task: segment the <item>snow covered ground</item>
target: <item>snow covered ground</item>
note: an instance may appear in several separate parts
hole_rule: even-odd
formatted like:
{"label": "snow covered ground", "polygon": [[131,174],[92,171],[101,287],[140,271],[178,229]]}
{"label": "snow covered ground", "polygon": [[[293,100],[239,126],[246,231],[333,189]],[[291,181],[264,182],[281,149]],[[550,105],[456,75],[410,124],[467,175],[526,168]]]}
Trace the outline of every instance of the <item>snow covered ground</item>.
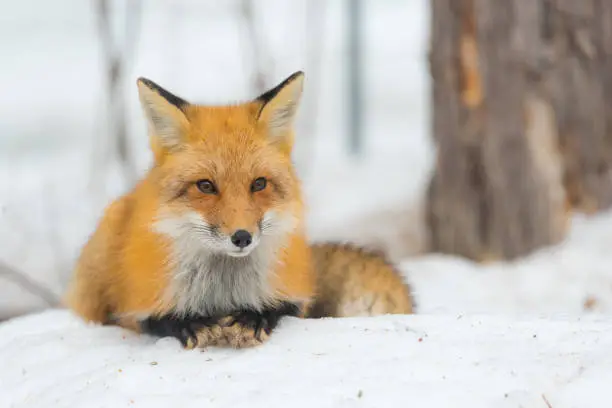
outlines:
{"label": "snow covered ground", "polygon": [[421,312],[438,314],[453,313],[483,313],[519,316],[540,316],[596,314],[610,316],[612,310],[612,211],[591,218],[575,215],[571,233],[564,242],[556,246],[542,249],[528,257],[511,263],[502,262],[485,265],[478,264],[451,256],[431,255],[407,258],[401,263],[402,269],[415,289]]}
{"label": "snow covered ground", "polygon": [[17,319],[0,326],[0,407],[159,407],[178,406],[322,407],[521,407],[530,408],[609,407],[612,372],[612,321],[593,318],[569,319],[513,319],[496,316],[404,316],[301,321],[291,318],[284,321],[269,342],[257,348],[238,351],[214,348],[184,352],[176,340],[141,337],[114,327],[88,327],[65,311],[50,311],[40,315]]}

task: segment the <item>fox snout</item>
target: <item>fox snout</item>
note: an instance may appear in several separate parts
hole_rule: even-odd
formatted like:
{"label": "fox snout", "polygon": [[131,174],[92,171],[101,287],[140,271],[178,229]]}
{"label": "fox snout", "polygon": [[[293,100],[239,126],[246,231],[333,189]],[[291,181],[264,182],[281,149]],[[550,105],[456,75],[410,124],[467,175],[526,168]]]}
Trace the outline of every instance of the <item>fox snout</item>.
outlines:
{"label": "fox snout", "polygon": [[163,216],[159,217],[156,227],[157,231],[173,238],[178,242],[189,242],[191,247],[195,245],[203,249],[232,257],[243,257],[249,255],[261,245],[268,247],[280,244],[279,239],[290,233],[295,227],[292,214],[285,214],[274,211],[265,212],[261,218],[255,216],[249,219],[231,220],[234,222],[218,222],[220,218],[214,219],[207,218],[201,212],[189,211],[180,215],[166,212]]}

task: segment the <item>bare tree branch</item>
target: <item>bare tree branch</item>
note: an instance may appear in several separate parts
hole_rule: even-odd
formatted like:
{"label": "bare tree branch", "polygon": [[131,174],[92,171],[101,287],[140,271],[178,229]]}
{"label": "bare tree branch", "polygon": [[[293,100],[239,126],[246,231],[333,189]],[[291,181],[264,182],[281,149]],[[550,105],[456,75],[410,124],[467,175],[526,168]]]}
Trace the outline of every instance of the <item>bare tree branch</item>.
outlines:
{"label": "bare tree branch", "polygon": [[132,183],[136,176],[136,168],[130,153],[129,138],[127,127],[127,106],[125,98],[125,81],[128,68],[135,50],[140,28],[142,9],[141,0],[131,0],[126,2],[125,32],[121,47],[115,45],[113,39],[111,15],[108,0],[97,0],[97,22],[106,74],[107,90],[106,94],[108,119],[111,130],[110,135],[105,135],[111,138],[111,143],[106,143],[102,152],[96,150],[96,154],[102,154],[106,163],[110,162],[111,157],[116,156],[123,169],[124,176],[128,183]]}
{"label": "bare tree branch", "polygon": [[129,0],[126,5],[125,35],[123,56],[126,66],[130,65],[136,50],[139,36],[142,18],[142,0]]}
{"label": "bare tree branch", "polygon": [[256,92],[264,92],[266,87],[266,72],[271,70],[271,65],[270,58],[264,54],[265,47],[263,43],[262,33],[258,33],[254,11],[255,5],[253,0],[242,0],[240,5],[242,15],[245,21],[246,29],[246,40],[247,48],[251,53],[255,72],[253,78],[253,86]]}
{"label": "bare tree branch", "polygon": [[15,283],[23,289],[36,296],[52,307],[59,306],[61,303],[59,297],[54,293],[39,283],[34,281],[26,274],[16,269],[1,261],[0,262],[0,276],[3,276]]}
{"label": "bare tree branch", "polygon": [[46,218],[50,221],[46,225],[46,240],[48,241],[48,245],[52,248],[53,258],[53,272],[56,278],[59,282],[63,282],[62,266],[66,258],[67,251],[64,247],[64,241],[62,238],[58,224],[60,218],[57,212],[58,204],[55,197],[53,188],[49,185],[45,185],[45,197],[47,197],[43,210],[46,214]]}
{"label": "bare tree branch", "polygon": [[316,143],[316,125],[317,125],[320,85],[320,77],[321,59],[324,43],[326,2],[318,2],[310,1],[306,3],[306,26],[307,44],[306,57],[307,87],[305,92],[300,124],[301,136],[301,147],[299,150],[298,165],[303,174],[308,172],[314,156],[314,151]]}

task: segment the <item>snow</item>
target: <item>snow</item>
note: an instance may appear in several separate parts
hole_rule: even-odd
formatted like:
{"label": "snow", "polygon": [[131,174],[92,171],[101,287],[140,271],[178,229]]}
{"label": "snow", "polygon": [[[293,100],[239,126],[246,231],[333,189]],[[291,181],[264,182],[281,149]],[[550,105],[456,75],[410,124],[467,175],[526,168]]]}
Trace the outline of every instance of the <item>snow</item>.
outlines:
{"label": "snow", "polygon": [[416,289],[421,313],[492,313],[502,315],[535,315],[546,316],[560,313],[579,316],[585,313],[594,313],[608,315],[612,312],[612,227],[612,210],[599,215],[590,217],[575,215],[569,236],[561,244],[545,248],[515,262],[500,262],[484,265],[451,256],[431,254],[424,256],[406,258],[401,264],[402,269]]}
{"label": "snow", "polygon": [[266,345],[239,351],[215,348],[184,351],[175,340],[139,336],[115,327],[89,327],[66,311],[49,311],[39,315],[16,319],[0,326],[0,357],[4,368],[0,371],[1,407],[160,407],[193,405],[197,406],[306,407],[520,407],[547,407],[545,400],[553,407],[609,407],[609,384],[612,379],[612,321],[597,318],[513,319],[496,316],[425,315],[313,320],[285,319]]}

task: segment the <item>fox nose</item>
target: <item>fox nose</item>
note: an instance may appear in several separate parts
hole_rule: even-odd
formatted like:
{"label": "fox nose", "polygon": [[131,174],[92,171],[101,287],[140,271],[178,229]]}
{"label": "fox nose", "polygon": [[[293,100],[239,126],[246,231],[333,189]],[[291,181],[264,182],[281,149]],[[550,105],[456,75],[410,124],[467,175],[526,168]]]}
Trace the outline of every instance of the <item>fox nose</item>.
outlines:
{"label": "fox nose", "polygon": [[231,240],[234,245],[239,248],[244,248],[248,246],[252,243],[252,236],[248,231],[244,230],[240,229],[242,230],[238,230],[231,236]]}

